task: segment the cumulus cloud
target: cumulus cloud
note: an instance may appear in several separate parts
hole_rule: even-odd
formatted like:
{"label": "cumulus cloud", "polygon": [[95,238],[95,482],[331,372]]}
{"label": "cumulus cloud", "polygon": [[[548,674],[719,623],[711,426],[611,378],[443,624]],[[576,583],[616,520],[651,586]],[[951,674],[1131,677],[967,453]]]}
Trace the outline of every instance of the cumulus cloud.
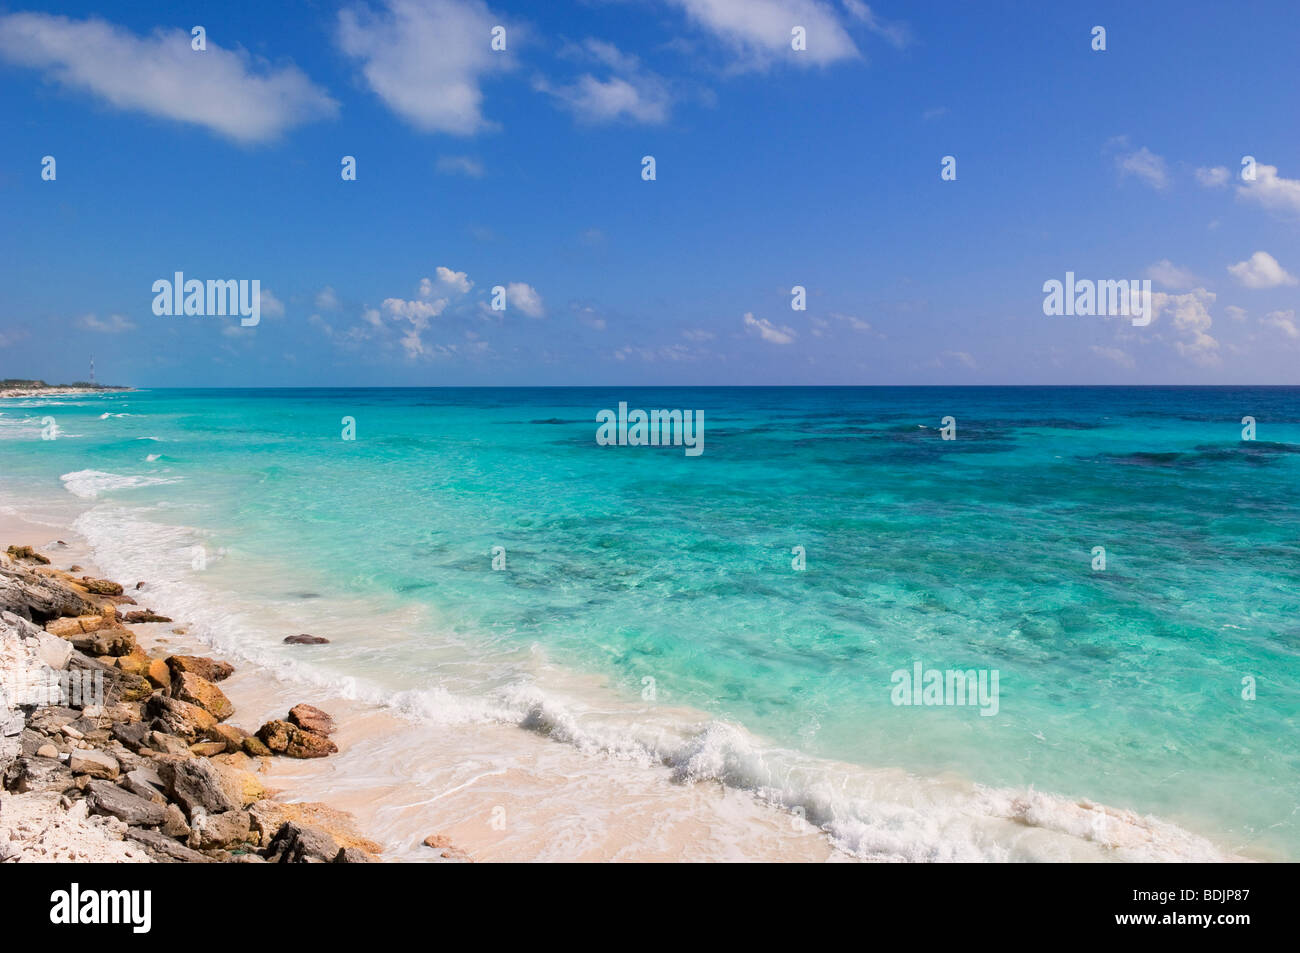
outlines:
{"label": "cumulus cloud", "polygon": [[1204,187],[1217,187],[1225,185],[1230,177],[1229,170],[1221,165],[1214,167],[1204,167],[1196,169],[1195,174],[1198,182]]}
{"label": "cumulus cloud", "polygon": [[316,295],[315,300],[316,307],[321,310],[337,310],[340,304],[335,291],[331,286],[326,286]]}
{"label": "cumulus cloud", "polygon": [[1161,190],[1168,186],[1168,174],[1164,158],[1152,152],[1144,146],[1133,152],[1121,154],[1116,157],[1116,162],[1122,176],[1135,176],[1153,188]]}
{"label": "cumulus cloud", "polygon": [[1147,267],[1146,276],[1164,286],[1176,290],[1182,290],[1190,288],[1197,284],[1199,279],[1191,272],[1175,265],[1166,258]]}
{"label": "cumulus cloud", "polygon": [[1264,289],[1297,284],[1297,279],[1286,271],[1273,256],[1262,250],[1256,252],[1247,260],[1228,266],[1227,269],[1239,283],[1246,287],[1256,289]]}
{"label": "cumulus cloud", "polygon": [[529,284],[522,282],[511,282],[505,286],[507,305],[517,308],[530,317],[539,318],[545,316],[545,308],[540,294]]}
{"label": "cumulus cloud", "polygon": [[100,333],[116,334],[134,330],[137,326],[122,314],[112,314],[102,319],[92,313],[81,317],[76,323],[79,328]]}
{"label": "cumulus cloud", "polygon": [[283,303],[269,288],[262,286],[259,292],[259,304],[260,314],[271,317],[283,317],[285,313],[285,307]]}
{"label": "cumulus cloud", "polygon": [[0,57],[18,65],[39,69],[50,80],[70,89],[87,92],[116,108],[201,126],[244,145],[271,140],[293,126],[336,115],[339,105],[294,65],[274,67],[240,49],[224,49],[209,37],[205,52],[191,50],[191,35],[183,29],[158,29],[145,37],[100,19],[79,20],[38,13],[18,13],[0,17]]}
{"label": "cumulus cloud", "polygon": [[341,51],[359,62],[363,78],[373,92],[398,115],[421,131],[472,135],[492,125],[483,117],[481,82],[487,75],[512,66],[511,53],[490,50],[491,28],[505,23],[480,0],[383,0],[378,9],[364,4],[346,7],[339,12],[337,38]]}
{"label": "cumulus cloud", "polygon": [[[683,11],[692,23],[712,34],[732,50],[739,68],[764,68],[779,56],[796,65],[821,66],[861,55],[833,6],[822,0],[669,0]],[[792,28],[802,25],[807,35],[807,50],[800,52],[791,50]]]}
{"label": "cumulus cloud", "polygon": [[776,326],[766,319],[757,319],[750,311],[743,315],[743,321],[746,329],[757,332],[763,340],[780,345],[787,345],[792,343],[797,336],[796,332],[788,326]]}
{"label": "cumulus cloud", "polygon": [[611,43],[588,37],[582,44],[571,44],[562,51],[562,55],[594,63],[609,71],[609,75],[603,79],[589,72],[568,84],[554,84],[541,76],[534,80],[535,89],[552,97],[582,122],[597,123],[625,120],[649,124],[662,123],[669,117],[672,96],[667,83],[658,75],[642,67],[637,57],[623,52]]}
{"label": "cumulus cloud", "polygon": [[1256,178],[1252,181],[1243,181],[1236,187],[1236,195],[1240,199],[1252,202],[1272,211],[1300,215],[1300,180],[1280,177],[1276,166],[1257,164],[1256,169]]}
{"label": "cumulus cloud", "polygon": [[1268,313],[1263,319],[1264,324],[1275,328],[1281,331],[1290,339],[1300,339],[1300,329],[1296,323],[1296,314],[1293,308],[1286,310],[1279,310]]}
{"label": "cumulus cloud", "polygon": [[1220,360],[1218,352],[1219,342],[1208,333],[1213,323],[1209,308],[1216,300],[1216,294],[1203,288],[1196,288],[1187,293],[1175,295],[1159,292],[1152,294],[1150,304],[1153,322],[1165,312],[1169,312],[1173,330],[1178,337],[1174,342],[1174,348],[1181,355],[1201,365],[1217,364]]}
{"label": "cumulus cloud", "polygon": [[474,283],[468,278],[467,273],[462,271],[458,272],[444,266],[437,266],[435,272],[440,283],[448,286],[460,294],[468,293]]}
{"label": "cumulus cloud", "polygon": [[906,25],[899,23],[891,23],[880,19],[863,0],[842,0],[844,6],[851,16],[872,32],[880,36],[897,48],[902,49],[911,42],[911,34]]}

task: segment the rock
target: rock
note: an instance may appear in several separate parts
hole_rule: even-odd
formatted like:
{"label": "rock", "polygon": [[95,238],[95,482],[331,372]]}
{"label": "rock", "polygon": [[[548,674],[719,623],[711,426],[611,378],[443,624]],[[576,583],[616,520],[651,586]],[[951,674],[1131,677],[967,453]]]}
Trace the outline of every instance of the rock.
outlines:
{"label": "rock", "polygon": [[240,809],[243,805],[237,794],[232,796],[228,785],[216,766],[206,759],[178,759],[161,762],[159,772],[167,783],[169,792],[193,820],[196,809],[208,813],[221,813]]}
{"label": "rock", "polygon": [[331,863],[340,851],[340,847],[328,833],[290,821],[284,823],[273,837],[267,848],[267,861],[279,863]]}
{"label": "rock", "polygon": [[159,615],[148,609],[147,609],[142,611],[134,611],[125,614],[123,621],[127,624],[168,623],[173,621],[171,618]]}
{"label": "rock", "polygon": [[51,669],[58,671],[66,669],[73,651],[73,647],[68,641],[40,630],[36,635],[36,654],[39,661]]}
{"label": "rock", "polygon": [[188,744],[183,738],[160,731],[152,731],[150,735],[150,746],[164,754],[186,756],[190,755]]}
{"label": "rock", "polygon": [[133,722],[129,723],[117,722],[111,728],[111,735],[130,750],[137,752],[142,748],[147,747],[150,732],[147,726],[141,722]]}
{"label": "rock", "polygon": [[106,625],[112,625],[112,620],[98,614],[91,614],[83,616],[54,619],[46,623],[45,628],[48,633],[63,639],[78,638],[83,635],[96,631]]}
{"label": "rock", "polygon": [[124,591],[121,585],[110,580],[96,579],[84,575],[81,579],[81,585],[93,594],[108,596],[122,596]]}
{"label": "rock", "polygon": [[[69,669],[75,679],[81,679],[80,685],[84,686],[88,677],[94,686],[102,679],[103,705],[110,706],[137,701],[148,697],[154,690],[147,679],[122,671],[116,667],[77,651],[69,659]],[[86,692],[82,689],[81,694],[84,698]]]}
{"label": "rock", "polygon": [[242,749],[245,754],[254,757],[270,757],[273,753],[256,735],[250,735],[242,738]]}
{"label": "rock", "polygon": [[93,749],[73,749],[70,754],[69,767],[74,775],[81,774],[88,775],[94,778],[115,779],[119,776],[120,766],[115,758],[103,752]]}
{"label": "rock", "polygon": [[74,780],[71,770],[58,760],[39,757],[19,758],[17,776],[13,786],[15,791],[22,793],[42,792],[49,791],[62,792],[74,787]]}
{"label": "rock", "polygon": [[166,814],[164,805],[145,798],[104,780],[91,780],[87,786],[87,798],[92,812],[115,817],[131,826],[140,827],[158,826],[164,822]]}
{"label": "rock", "polygon": [[148,681],[156,687],[165,690],[170,689],[171,679],[170,670],[163,659],[153,659],[150,663],[145,675]]}
{"label": "rock", "polygon": [[305,802],[290,804],[264,799],[248,807],[254,833],[260,836],[253,841],[266,847],[285,822],[293,822],[301,826],[317,829],[329,834],[342,848],[357,848],[371,855],[382,853],[383,846],[361,836],[351,815],[319,802]]}
{"label": "rock", "polygon": [[125,788],[140,797],[159,803],[165,803],[165,799],[161,792],[165,789],[166,785],[157,771],[150,767],[140,767],[126,773],[119,783]]}
{"label": "rock", "polygon": [[250,836],[250,817],[245,811],[229,811],[218,814],[202,814],[195,820],[190,837],[190,846],[202,849],[226,849],[247,843]]}
{"label": "rock", "polygon": [[11,612],[27,621],[42,624],[59,617],[93,614],[97,611],[95,606],[77,592],[53,578],[16,566],[0,565],[0,610]]}
{"label": "rock", "polygon": [[88,632],[59,636],[69,640],[75,649],[88,655],[97,657],[102,656],[118,657],[130,655],[136,648],[135,636],[131,631],[113,622]]}
{"label": "rock", "polygon": [[233,673],[234,668],[228,663],[203,657],[178,655],[174,655],[167,658],[166,662],[171,672],[174,681],[180,674],[187,672],[212,682],[217,682],[223,680]]}
{"label": "rock", "polygon": [[223,724],[216,724],[205,733],[204,737],[209,741],[215,743],[222,743],[224,751],[233,753],[243,751],[243,741],[246,736],[245,732],[235,726]]}
{"label": "rock", "polygon": [[339,852],[334,858],[333,863],[372,863],[377,862],[377,860],[358,848],[351,847],[349,848],[341,848]]}
{"label": "rock", "polygon": [[191,833],[191,829],[187,822],[183,812],[176,804],[167,803],[165,810],[165,818],[160,828],[161,832],[170,837],[181,839],[187,839]]}
{"label": "rock", "polygon": [[138,581],[135,587],[136,591],[143,589],[145,586],[145,581]]}
{"label": "rock", "polygon": [[454,846],[450,838],[442,834],[433,834],[423,840],[424,845],[437,851],[441,857],[451,860],[470,861],[469,856],[462,850]]}
{"label": "rock", "polygon": [[219,688],[209,680],[187,671],[174,672],[170,693],[172,698],[198,706],[212,715],[217,722],[231,716],[234,712],[234,706]]}
{"label": "rock", "polygon": [[62,727],[77,720],[82,715],[79,711],[69,708],[57,706],[39,708],[33,712],[28,721],[28,727],[32,730],[51,735],[60,731]]}
{"label": "rock", "polygon": [[300,634],[286,637],[283,641],[286,644],[314,645],[325,644],[330,644],[328,639],[307,634]]}
{"label": "rock", "polygon": [[7,553],[15,559],[33,561],[40,564],[49,565],[51,561],[42,554],[35,552],[31,546],[20,546],[12,545],[7,548]]}
{"label": "rock", "polygon": [[69,567],[69,573],[83,572],[83,567],[75,564]]}
{"label": "rock", "polygon": [[306,704],[300,704],[293,707],[289,713],[289,721],[307,731],[324,736],[331,734],[336,730],[336,726],[331,716],[319,708]]}
{"label": "rock", "polygon": [[139,842],[151,852],[167,860],[196,863],[210,863],[211,859],[181,844],[167,836],[153,831],[131,828],[124,834],[126,838]]}
{"label": "rock", "polygon": [[58,748],[52,744],[47,743],[36,749],[35,756],[50,759],[57,759],[59,754]]}
{"label": "rock", "polygon": [[291,722],[280,720],[273,720],[263,725],[258,732],[258,737],[272,752],[281,753],[293,758],[319,758],[337,752],[338,748],[333,742],[323,736],[305,730]]}
{"label": "rock", "polygon": [[149,698],[145,708],[146,715],[153,719],[155,728],[185,739],[187,743],[192,743],[203,733],[217,723],[217,719],[203,708],[180,699],[159,694],[155,694]]}
{"label": "rock", "polygon": [[201,757],[210,757],[214,755],[220,754],[226,751],[226,743],[223,741],[216,742],[208,741],[203,741],[190,745],[189,749],[192,754]]}
{"label": "rock", "polygon": [[146,677],[152,660],[142,647],[136,644],[129,654],[114,658],[113,664],[120,670],[141,677]]}

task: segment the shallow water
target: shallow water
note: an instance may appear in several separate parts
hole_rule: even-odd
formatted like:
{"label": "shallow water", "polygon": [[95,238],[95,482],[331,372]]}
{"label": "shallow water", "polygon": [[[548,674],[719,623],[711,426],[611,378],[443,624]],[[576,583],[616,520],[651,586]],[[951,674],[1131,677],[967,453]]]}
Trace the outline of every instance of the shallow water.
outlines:
{"label": "shallow water", "polygon": [[[843,851],[879,859],[1043,859],[1060,856],[1207,857],[1215,850],[1294,860],[1300,853],[1294,793],[1300,786],[1298,643],[1300,391],[1292,389],[1020,388],[630,389],[171,391],[0,403],[0,489],[8,506],[74,523],[107,573],[148,579],[153,608],[194,622],[194,633],[231,655],[270,666],[293,685],[308,684],[396,712],[422,728],[359,737],[356,759],[400,781],[426,756],[437,783],[455,787],[469,737],[492,772],[522,725],[535,758],[542,738],[571,773],[588,764],[585,816],[610,802],[625,773],[649,771],[676,793],[710,780],[804,815]],[[679,447],[599,447],[594,440],[598,410],[630,407],[704,410],[705,453],[691,458]],[[894,705],[894,672],[924,668],[998,672],[997,707]],[[1213,841],[1214,849],[1178,830],[1078,816],[1076,797],[1151,815]],[[549,844],[575,789],[562,784],[519,801],[548,817]],[[299,630],[332,639],[309,653],[280,641]],[[1241,441],[1241,417],[1258,419],[1258,440]],[[419,810],[406,803],[392,814],[417,827]],[[43,417],[55,417],[60,438],[41,440]],[[940,420],[956,417],[956,440],[940,439]],[[356,440],[342,440],[343,417],[356,418]],[[505,570],[492,570],[493,546],[505,547]],[[792,547],[804,547],[806,570],[792,569]],[[1106,547],[1106,570],[1092,569],[1095,546]],[[1245,677],[1256,678],[1256,699],[1242,699]]]}

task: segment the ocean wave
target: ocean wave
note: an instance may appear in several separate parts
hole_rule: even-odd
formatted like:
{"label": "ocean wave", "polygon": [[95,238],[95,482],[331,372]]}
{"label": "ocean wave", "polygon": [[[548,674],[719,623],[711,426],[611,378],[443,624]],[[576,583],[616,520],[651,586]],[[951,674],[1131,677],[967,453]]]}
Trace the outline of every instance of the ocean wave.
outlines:
{"label": "ocean wave", "polygon": [[67,490],[76,496],[85,499],[96,499],[102,494],[117,490],[159,485],[173,484],[179,482],[179,478],[173,478],[142,476],[128,476],[94,470],[84,470],[63,474],[60,478]]}

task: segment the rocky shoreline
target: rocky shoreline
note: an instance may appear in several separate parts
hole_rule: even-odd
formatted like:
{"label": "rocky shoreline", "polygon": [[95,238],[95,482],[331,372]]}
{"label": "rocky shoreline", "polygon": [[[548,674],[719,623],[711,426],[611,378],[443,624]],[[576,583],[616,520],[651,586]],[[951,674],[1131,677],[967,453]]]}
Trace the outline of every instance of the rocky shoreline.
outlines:
{"label": "rocky shoreline", "polygon": [[[105,860],[117,862],[375,862],[383,847],[361,836],[350,816],[324,804],[280,802],[260,779],[272,757],[319,758],[335,753],[333,718],[321,709],[302,703],[250,733],[228,722],[236,710],[218,684],[234,671],[227,662],[199,656],[150,653],[130,626],[172,621],[138,605],[119,583],[54,569],[47,557],[26,546],[11,546],[0,561],[0,861]],[[467,860],[449,843],[439,859]]]}

